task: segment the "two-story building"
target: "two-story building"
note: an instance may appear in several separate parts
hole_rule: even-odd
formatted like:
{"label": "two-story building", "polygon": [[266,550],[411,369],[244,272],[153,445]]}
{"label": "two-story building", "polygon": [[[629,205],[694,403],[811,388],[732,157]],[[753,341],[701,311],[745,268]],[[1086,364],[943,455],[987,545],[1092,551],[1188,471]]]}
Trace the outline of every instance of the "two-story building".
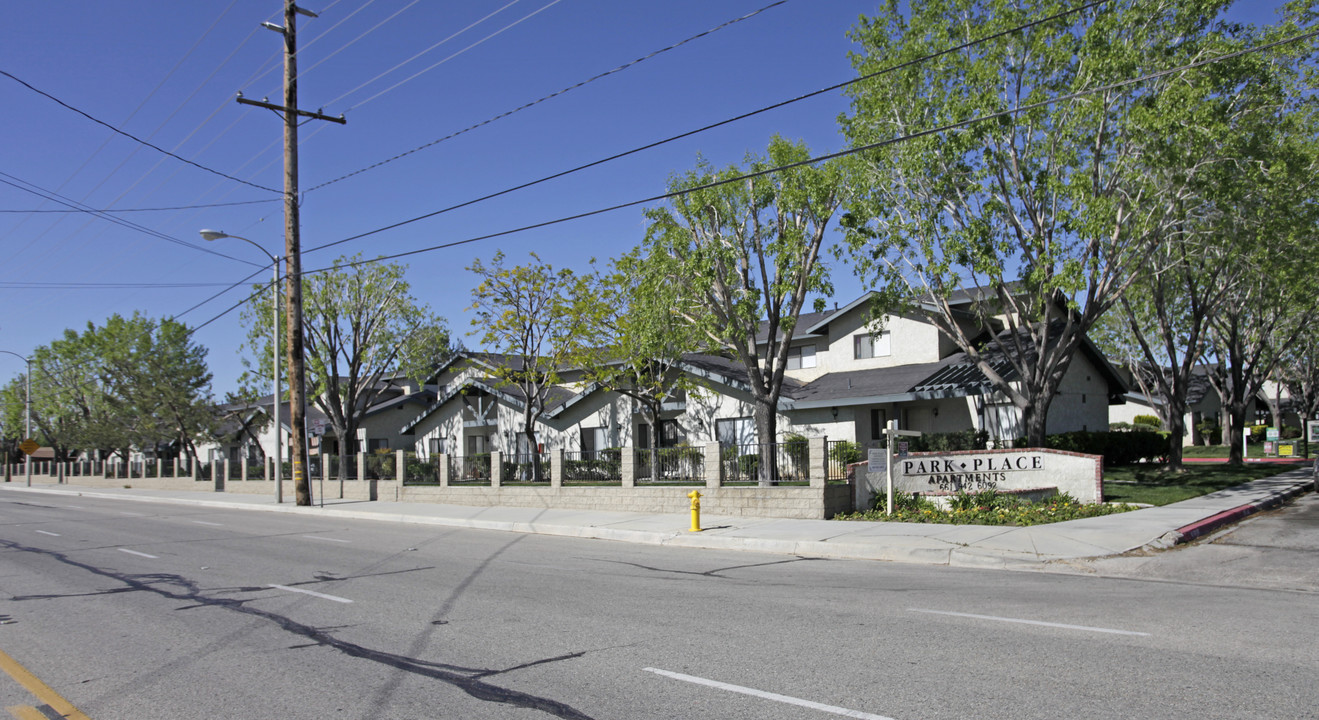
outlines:
{"label": "two-story building", "polygon": [[[886,317],[881,332],[871,332],[868,294],[843,307],[801,316],[793,332],[778,415],[778,432],[875,445],[889,419],[901,427],[930,433],[986,429],[993,443],[1010,444],[1020,436],[1019,413],[952,342],[918,313]],[[517,388],[494,381],[494,367],[521,360],[496,354],[462,352],[426,381],[436,389],[436,400],[403,427],[419,454],[480,455],[488,452],[525,453],[531,448],[522,428],[524,399]],[[661,421],[662,445],[744,444],[756,442],[752,399],[744,367],[717,355],[691,354],[677,368],[699,384],[696,390],[674,393],[665,403]],[[645,418],[630,398],[586,383],[582,371],[562,370],[562,381],[547,392],[535,439],[543,450],[587,451],[615,447],[646,447],[650,439]],[[1069,368],[1048,415],[1048,433],[1107,429],[1110,403],[1120,403],[1127,387],[1097,349],[1085,340]],[[993,330],[983,333],[988,358],[995,354]],[[1010,364],[1001,357],[995,367],[1011,381]]]}

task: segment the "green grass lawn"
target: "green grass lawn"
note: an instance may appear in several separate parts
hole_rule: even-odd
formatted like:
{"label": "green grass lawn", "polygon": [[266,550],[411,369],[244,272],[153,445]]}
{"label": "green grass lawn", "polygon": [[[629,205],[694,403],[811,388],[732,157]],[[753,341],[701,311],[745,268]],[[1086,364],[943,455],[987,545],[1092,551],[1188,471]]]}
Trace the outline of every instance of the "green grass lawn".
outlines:
{"label": "green grass lawn", "polygon": [[1237,467],[1222,465],[1187,465],[1182,473],[1170,473],[1158,465],[1135,465],[1109,468],[1104,471],[1104,501],[1164,505],[1196,497],[1260,478],[1273,476],[1296,468],[1299,465],[1271,463],[1267,464],[1253,464]]}
{"label": "green grass lawn", "polygon": [[[1229,448],[1221,445],[1212,446],[1192,446],[1183,448],[1183,458],[1229,458]],[[1256,458],[1264,457],[1263,444],[1251,444],[1247,446],[1248,452],[1247,457]],[[1300,440],[1282,441],[1295,443],[1295,453],[1297,457],[1303,457],[1305,445]],[[1314,451],[1319,451],[1319,447],[1310,449]]]}

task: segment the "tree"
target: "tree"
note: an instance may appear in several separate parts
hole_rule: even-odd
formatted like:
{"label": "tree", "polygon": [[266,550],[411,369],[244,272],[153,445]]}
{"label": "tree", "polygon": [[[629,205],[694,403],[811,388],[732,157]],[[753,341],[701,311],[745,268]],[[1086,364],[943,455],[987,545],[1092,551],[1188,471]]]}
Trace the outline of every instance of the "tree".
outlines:
{"label": "tree", "polygon": [[[1246,55],[1224,61],[1214,72],[1192,75],[1168,89],[1146,109],[1147,125],[1158,131],[1149,147],[1145,177],[1149,186],[1178,184],[1184,191],[1173,211],[1176,242],[1161,242],[1152,254],[1155,260],[1138,268],[1134,284],[1120,299],[1118,313],[1123,320],[1110,337],[1108,349],[1115,350],[1127,339],[1131,352],[1120,352],[1147,393],[1162,400],[1157,412],[1169,432],[1168,466],[1175,471],[1181,467],[1187,392],[1208,343],[1213,322],[1258,269],[1262,257],[1255,239],[1257,216],[1247,209],[1264,204],[1278,208],[1280,182],[1290,202],[1299,188],[1282,176],[1296,171],[1295,152],[1280,132],[1279,109],[1289,104],[1287,70],[1267,56]],[[1242,37],[1218,36],[1216,54],[1223,55],[1257,41],[1252,32],[1241,31]],[[1192,108],[1192,123],[1182,108]],[[1275,304],[1273,314],[1285,312]]]}
{"label": "tree", "polygon": [[[339,442],[338,478],[346,478],[358,426],[363,416],[386,388],[385,379],[400,375],[416,379],[424,378],[449,352],[449,337],[443,321],[410,296],[404,265],[379,262],[363,262],[360,255],[338,258],[329,270],[303,276],[304,349],[311,402],[325,414]],[[264,291],[255,293],[242,315],[248,327],[248,348],[256,359],[245,358],[247,394],[257,393],[255,386],[269,387],[271,372],[269,361],[272,316],[269,297]]]}
{"label": "tree", "polygon": [[212,438],[218,421],[210,391],[212,376],[206,365],[207,349],[190,341],[190,332],[185,325],[168,318],[156,321],[136,313],[129,319],[114,314],[99,328],[89,327],[87,335],[91,350],[99,360],[104,386],[108,389],[107,402],[124,429],[129,446],[140,448],[154,447],[163,442],[173,442],[188,457],[196,458],[196,440]]}
{"label": "tree", "polygon": [[[105,455],[118,452],[126,461],[132,449],[154,449],[163,442],[177,442],[181,450],[195,457],[195,440],[209,436],[215,421],[209,387],[211,376],[205,364],[206,348],[191,343],[187,326],[169,319],[154,320],[135,313],[130,319],[114,314],[100,327],[90,322],[83,333],[66,330],[62,338],[33,351],[32,420],[34,429],[62,460],[79,451],[96,450]],[[12,382],[5,395],[12,395],[16,386]]]}
{"label": "tree", "polygon": [[[949,55],[923,61],[930,52],[995,34],[1072,8],[1060,0],[954,0],[913,5],[909,20],[892,0],[874,18],[863,18],[851,36],[865,48],[852,59],[860,75],[911,62],[898,70],[851,86],[852,111],[841,122],[853,145],[872,147],[862,154],[864,192],[845,215],[850,259],[858,275],[882,290],[875,316],[898,309],[919,310],[956,344],[1019,411],[1029,445],[1043,445],[1050,404],[1085,334],[1120,298],[1140,268],[1154,260],[1154,249],[1177,236],[1175,208],[1186,193],[1186,175],[1157,186],[1144,177],[1160,124],[1194,120],[1181,113],[1171,118],[1155,113],[1178,110],[1158,103],[1164,92],[1192,70],[1122,86],[1112,85],[1148,73],[1170,69],[1202,55],[1213,17],[1223,1],[1147,3],[1123,0],[997,37]],[[1007,331],[992,359],[983,354],[977,336],[1002,322]],[[948,299],[967,289],[977,298],[970,324]],[[1045,101],[1094,87],[1108,89],[1054,102]],[[1000,373],[989,360],[1007,359],[1012,372]],[[941,133],[931,129],[969,123]]]}
{"label": "tree", "polygon": [[[829,223],[848,194],[842,167],[836,163],[808,164],[772,171],[810,159],[806,145],[774,137],[764,158],[748,156],[746,169],[733,166],[718,171],[701,159],[694,170],[670,179],[671,192],[685,191],[670,201],[670,207],[647,211],[646,260],[671,283],[686,286],[694,301],[673,308],[702,336],[702,341],[730,355],[746,370],[760,449],[759,480],[763,486],[772,482],[777,461],[772,446],[777,434],[777,413],[791,337],[808,295],[832,292],[826,266],[819,257]],[[763,334],[766,340],[761,350],[756,339]]]}
{"label": "tree", "polygon": [[[482,279],[473,292],[471,325],[489,350],[507,355],[506,361],[496,365],[491,374],[498,385],[517,389],[522,406],[522,424],[527,453],[536,454],[538,449],[536,424],[544,413],[552,390],[561,382],[560,372],[569,365],[584,367],[593,363],[599,348],[597,332],[603,307],[597,282],[593,274],[577,274],[567,268],[556,270],[532,252],[532,262],[522,266],[506,267],[504,254],[498,251],[488,265],[477,259],[467,269]],[[533,480],[540,480],[542,471],[540,462],[532,461]]]}
{"label": "tree", "polygon": [[[699,349],[697,329],[673,310],[690,301],[684,284],[676,283],[645,260],[638,247],[613,262],[613,273],[600,282],[602,307],[597,316],[600,320],[599,337],[605,349],[588,368],[587,377],[600,386],[635,400],[649,428],[649,447],[657,451],[661,443],[661,412],[664,401],[679,392],[694,392],[698,386],[680,367],[684,355]],[[651,478],[659,478],[660,458],[658,451],[650,454]]]}

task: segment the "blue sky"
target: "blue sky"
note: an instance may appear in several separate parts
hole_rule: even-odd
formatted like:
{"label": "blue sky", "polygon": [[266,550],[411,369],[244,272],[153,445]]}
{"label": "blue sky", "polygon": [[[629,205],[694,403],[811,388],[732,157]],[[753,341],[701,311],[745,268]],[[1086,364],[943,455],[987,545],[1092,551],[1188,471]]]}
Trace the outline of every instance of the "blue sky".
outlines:
{"label": "blue sky", "polygon": [[[874,0],[666,0],[648,3],[599,0],[307,0],[320,17],[299,19],[300,105],[348,117],[346,126],[311,120],[301,129],[302,232],[305,270],[326,267],[341,254],[383,255],[461,240],[657,195],[670,174],[692,168],[698,153],[723,166],[764,148],[773,133],[804,140],[820,154],[843,147],[834,119],[847,107],[840,93],[819,97],[470,207],[317,252],[309,249],[428,213],[846,80],[852,76],[846,32]],[[0,348],[21,354],[112,313],[175,316],[250,275],[263,282],[269,274],[264,256],[240,241],[203,242],[197,231],[209,227],[250,238],[275,254],[283,250],[283,217],[278,195],[193,167],[119,135],[0,75],[0,242],[5,260],[0,266]],[[10,3],[0,35],[0,69],[117,128],[213,170],[268,188],[282,188],[281,125],[273,112],[236,104],[235,93],[281,100],[281,36],[260,27],[262,21],[282,22],[280,1],[124,2]],[[639,207],[407,258],[413,294],[465,335],[473,279],[464,267],[501,249],[516,263],[533,251],[554,265],[583,269],[591,256],[605,261],[639,243],[646,227]],[[208,349],[217,398],[236,387],[243,331],[236,311],[212,320],[248,292],[245,284],[178,317],[193,326],[212,321],[194,337]],[[454,133],[762,8],[758,14],[597,81],[360,175],[315,190],[311,188]],[[46,190],[90,208],[131,210],[259,201],[250,204],[115,214],[149,232],[114,224],[86,213],[42,212],[68,208],[5,183]],[[1271,22],[1276,1],[1239,2],[1232,17],[1249,22]],[[843,267],[834,269],[842,303],[861,291]],[[0,354],[0,378],[22,373],[22,362]]]}

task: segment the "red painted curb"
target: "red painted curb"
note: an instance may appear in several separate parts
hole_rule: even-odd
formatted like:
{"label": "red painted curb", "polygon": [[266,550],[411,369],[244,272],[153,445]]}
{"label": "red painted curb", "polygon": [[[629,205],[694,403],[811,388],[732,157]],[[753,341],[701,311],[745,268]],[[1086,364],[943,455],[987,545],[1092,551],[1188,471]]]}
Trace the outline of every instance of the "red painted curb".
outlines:
{"label": "red painted curb", "polygon": [[1180,535],[1179,543],[1195,539],[1221,527],[1238,521],[1263,509],[1269,508],[1282,503],[1306,491],[1305,484],[1301,484],[1262,500],[1233,508],[1179,528],[1175,532]]}

